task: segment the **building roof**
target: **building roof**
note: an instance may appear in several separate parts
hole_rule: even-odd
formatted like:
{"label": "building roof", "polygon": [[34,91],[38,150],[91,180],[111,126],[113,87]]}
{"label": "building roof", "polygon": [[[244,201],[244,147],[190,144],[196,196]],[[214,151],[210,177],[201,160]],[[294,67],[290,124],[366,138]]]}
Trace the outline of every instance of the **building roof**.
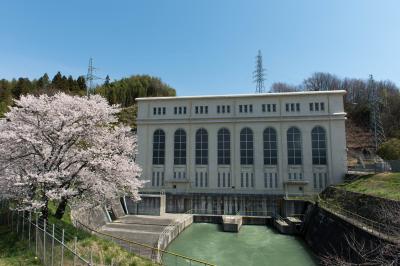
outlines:
{"label": "building roof", "polygon": [[216,95],[211,95],[189,96],[180,96],[158,97],[146,97],[136,98],[137,101],[143,101],[164,100],[169,100],[200,99],[206,99],[229,98],[241,98],[264,97],[269,97],[292,96],[302,96],[313,95],[336,94],[342,94],[342,95],[346,94],[346,90],[335,90],[331,91],[310,91],[290,92],[268,93],[264,93],[242,94],[238,94]]}

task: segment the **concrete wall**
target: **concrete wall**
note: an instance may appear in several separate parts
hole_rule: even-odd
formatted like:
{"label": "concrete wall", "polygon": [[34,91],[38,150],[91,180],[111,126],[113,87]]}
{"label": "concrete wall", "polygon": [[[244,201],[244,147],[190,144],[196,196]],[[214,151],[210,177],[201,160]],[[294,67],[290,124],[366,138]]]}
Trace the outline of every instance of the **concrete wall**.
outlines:
{"label": "concrete wall", "polygon": [[178,194],[166,193],[166,211],[173,213],[184,213],[190,210],[197,214],[235,214],[259,216],[263,216],[270,215],[280,210],[280,206],[283,196],[281,195],[237,194],[213,194],[209,193],[200,194],[194,193]]}
{"label": "concrete wall", "polygon": [[110,218],[105,209],[103,206],[94,206],[96,207],[88,208],[72,209],[71,212],[71,218],[73,223],[78,227],[80,227],[79,222],[95,230],[99,229],[101,227],[106,224],[106,223],[111,222]]}
{"label": "concrete wall", "polygon": [[141,194],[141,200],[136,202],[135,202],[131,199],[127,197],[125,199],[126,205],[128,212],[128,214],[133,215],[157,215],[157,216],[161,215],[165,213],[165,204],[166,200],[165,199],[165,195],[157,195]]}

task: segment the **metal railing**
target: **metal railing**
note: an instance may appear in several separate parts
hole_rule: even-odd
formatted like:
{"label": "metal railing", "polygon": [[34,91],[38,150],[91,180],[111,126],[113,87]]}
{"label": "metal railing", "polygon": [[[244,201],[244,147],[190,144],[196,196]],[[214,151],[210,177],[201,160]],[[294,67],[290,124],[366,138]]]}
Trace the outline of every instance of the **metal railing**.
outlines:
{"label": "metal railing", "polygon": [[326,201],[320,198],[319,197],[318,202],[319,206],[337,215],[350,219],[350,222],[362,229],[367,231],[389,241],[396,243],[400,243],[400,228],[392,225],[384,224],[380,222],[369,219],[358,214],[345,209],[338,205],[331,202]]}

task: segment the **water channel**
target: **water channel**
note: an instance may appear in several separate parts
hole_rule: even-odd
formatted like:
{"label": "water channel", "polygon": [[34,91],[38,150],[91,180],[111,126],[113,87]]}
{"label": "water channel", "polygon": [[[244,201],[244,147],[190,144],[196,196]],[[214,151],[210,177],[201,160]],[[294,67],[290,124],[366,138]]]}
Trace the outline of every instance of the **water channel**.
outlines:
{"label": "water channel", "polygon": [[[220,225],[214,224],[198,223],[194,223],[177,237],[168,247],[168,251],[174,252],[198,259],[204,260],[219,266],[251,266],[276,265],[289,266],[293,265],[300,266],[310,266],[317,265],[317,262],[305,243],[300,238],[280,234],[273,229],[266,226],[260,226],[246,225],[242,227],[239,233],[228,233],[221,230]],[[179,265],[200,265],[195,263],[191,264],[187,261],[175,258],[171,256],[164,256],[164,264],[168,266]]]}

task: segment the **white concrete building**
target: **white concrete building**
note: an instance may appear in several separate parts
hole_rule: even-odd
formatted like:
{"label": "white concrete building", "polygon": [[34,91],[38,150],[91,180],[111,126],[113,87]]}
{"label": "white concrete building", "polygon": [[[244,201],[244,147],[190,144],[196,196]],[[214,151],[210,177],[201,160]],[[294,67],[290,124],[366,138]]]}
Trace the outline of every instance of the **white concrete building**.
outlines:
{"label": "white concrete building", "polygon": [[[167,197],[167,209],[181,211],[201,205],[207,209],[229,209],[231,213],[241,207],[234,201],[239,195],[256,196],[276,195],[275,196],[312,194],[320,191],[328,185],[340,182],[347,170],[346,153],[345,116],[343,102],[344,91],[269,93],[261,94],[208,96],[139,98],[137,124],[139,152],[138,161],[143,167],[142,178],[149,181],[143,191],[150,192],[166,191]],[[227,196],[229,202],[220,206],[219,200],[211,199],[208,207],[207,197]],[[174,195],[174,201],[184,198],[181,203],[174,203],[182,206],[171,207],[168,203],[168,195]],[[202,195],[203,199],[195,201],[196,195]]]}

